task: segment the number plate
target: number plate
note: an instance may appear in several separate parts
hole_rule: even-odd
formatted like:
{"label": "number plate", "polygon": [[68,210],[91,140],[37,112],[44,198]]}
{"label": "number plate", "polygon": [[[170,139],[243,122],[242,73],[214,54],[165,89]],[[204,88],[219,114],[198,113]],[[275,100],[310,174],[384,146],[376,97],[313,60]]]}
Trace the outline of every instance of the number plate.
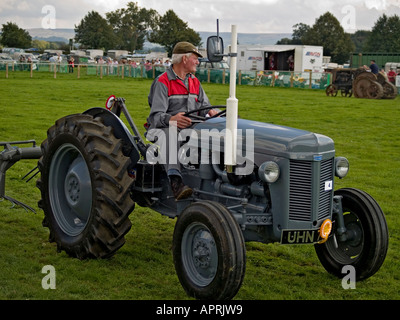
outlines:
{"label": "number plate", "polygon": [[319,233],[319,229],[315,229],[313,230],[283,230],[282,232],[281,239],[281,243],[284,244],[310,244],[315,243],[321,240]]}

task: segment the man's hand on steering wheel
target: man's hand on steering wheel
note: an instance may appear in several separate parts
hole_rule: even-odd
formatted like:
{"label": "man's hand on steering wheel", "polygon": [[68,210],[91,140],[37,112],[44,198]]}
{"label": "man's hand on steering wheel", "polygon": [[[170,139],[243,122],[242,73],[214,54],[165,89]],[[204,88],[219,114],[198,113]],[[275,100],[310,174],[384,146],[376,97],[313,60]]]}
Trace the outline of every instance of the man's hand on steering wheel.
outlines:
{"label": "man's hand on steering wheel", "polygon": [[[201,116],[195,115],[192,113],[196,113],[200,110],[194,110],[187,112],[182,112],[178,113],[170,118],[169,123],[175,125],[180,129],[183,129],[188,127],[192,125],[193,122],[200,122],[208,120],[206,119],[211,119],[222,115],[225,114],[226,110],[220,111],[217,109],[211,109],[214,107],[206,107],[208,108],[203,108],[203,110],[210,109],[208,113],[207,112],[208,117]],[[225,107],[226,109],[225,105],[220,107]]]}
{"label": "man's hand on steering wheel", "polygon": [[208,116],[211,117],[216,116],[214,115],[218,114],[218,111],[214,109],[210,109],[209,113],[208,111]]}
{"label": "man's hand on steering wheel", "polygon": [[188,117],[187,117],[185,112],[180,112],[170,118],[169,122],[171,126],[171,122],[175,122],[177,127],[181,129],[183,129],[189,127],[192,123],[191,119]]}
{"label": "man's hand on steering wheel", "polygon": [[[225,106],[209,106],[211,107],[206,107],[198,109],[199,110],[194,110],[184,113],[185,118],[186,117],[189,117],[193,119],[196,119],[195,122],[200,122],[217,117],[224,115],[226,113],[226,109],[221,111],[217,109],[213,109],[216,108],[220,108],[218,107],[225,108],[227,107]],[[209,110],[207,114],[209,116],[208,117],[196,115],[193,113],[199,113],[197,112],[202,110]]]}

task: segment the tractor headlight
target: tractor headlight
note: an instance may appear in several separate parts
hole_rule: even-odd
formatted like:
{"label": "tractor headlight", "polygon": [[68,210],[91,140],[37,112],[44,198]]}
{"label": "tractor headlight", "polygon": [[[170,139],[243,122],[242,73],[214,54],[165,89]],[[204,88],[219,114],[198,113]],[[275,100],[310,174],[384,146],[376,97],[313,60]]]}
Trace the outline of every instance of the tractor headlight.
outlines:
{"label": "tractor headlight", "polygon": [[347,159],[343,157],[336,157],[335,160],[335,175],[340,178],[342,178],[346,176],[349,170],[349,163]]}
{"label": "tractor headlight", "polygon": [[280,175],[280,171],[279,167],[277,163],[272,161],[267,161],[262,164],[259,168],[258,172],[260,179],[261,179],[265,182],[269,183],[273,183],[278,180],[278,179]]}

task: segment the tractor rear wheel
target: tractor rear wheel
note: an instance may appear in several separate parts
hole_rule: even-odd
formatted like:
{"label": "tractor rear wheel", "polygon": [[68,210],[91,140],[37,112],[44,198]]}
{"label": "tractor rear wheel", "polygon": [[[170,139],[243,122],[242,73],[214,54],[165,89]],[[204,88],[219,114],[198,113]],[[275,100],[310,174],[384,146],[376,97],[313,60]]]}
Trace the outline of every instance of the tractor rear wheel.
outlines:
{"label": "tractor rear wheel", "polygon": [[50,232],[49,241],[57,243],[58,251],[65,250],[69,255],[80,259],[91,258],[106,258],[112,256],[125,242],[124,236],[131,229],[131,223],[128,217],[134,207],[134,203],[129,195],[131,180],[127,172],[131,159],[123,154],[124,145],[122,140],[115,138],[112,127],[108,127],[103,124],[100,118],[94,118],[89,115],[78,114],[67,116],[58,120],[48,131],[47,139],[41,144],[42,156],[37,164],[42,176],[36,181],[42,197],[38,206],[44,210],[43,226],[49,228]]}
{"label": "tractor rear wheel", "polygon": [[367,97],[371,99],[380,99],[383,97],[384,93],[382,85],[379,82],[375,81],[371,81],[369,86],[366,92],[367,93]]}
{"label": "tractor rear wheel", "polygon": [[397,87],[391,83],[387,81],[382,85],[384,93],[383,96],[384,99],[395,99],[397,96]]}

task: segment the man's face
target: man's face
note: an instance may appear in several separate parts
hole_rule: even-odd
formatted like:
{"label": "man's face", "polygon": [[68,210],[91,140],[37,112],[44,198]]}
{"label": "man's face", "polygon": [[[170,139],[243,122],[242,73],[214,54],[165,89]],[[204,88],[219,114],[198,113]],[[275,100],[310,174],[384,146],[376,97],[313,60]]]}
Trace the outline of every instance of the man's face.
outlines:
{"label": "man's face", "polygon": [[185,62],[185,67],[187,71],[187,72],[194,73],[196,72],[197,66],[199,64],[198,57],[196,54],[191,54],[190,57],[184,56],[183,58]]}

